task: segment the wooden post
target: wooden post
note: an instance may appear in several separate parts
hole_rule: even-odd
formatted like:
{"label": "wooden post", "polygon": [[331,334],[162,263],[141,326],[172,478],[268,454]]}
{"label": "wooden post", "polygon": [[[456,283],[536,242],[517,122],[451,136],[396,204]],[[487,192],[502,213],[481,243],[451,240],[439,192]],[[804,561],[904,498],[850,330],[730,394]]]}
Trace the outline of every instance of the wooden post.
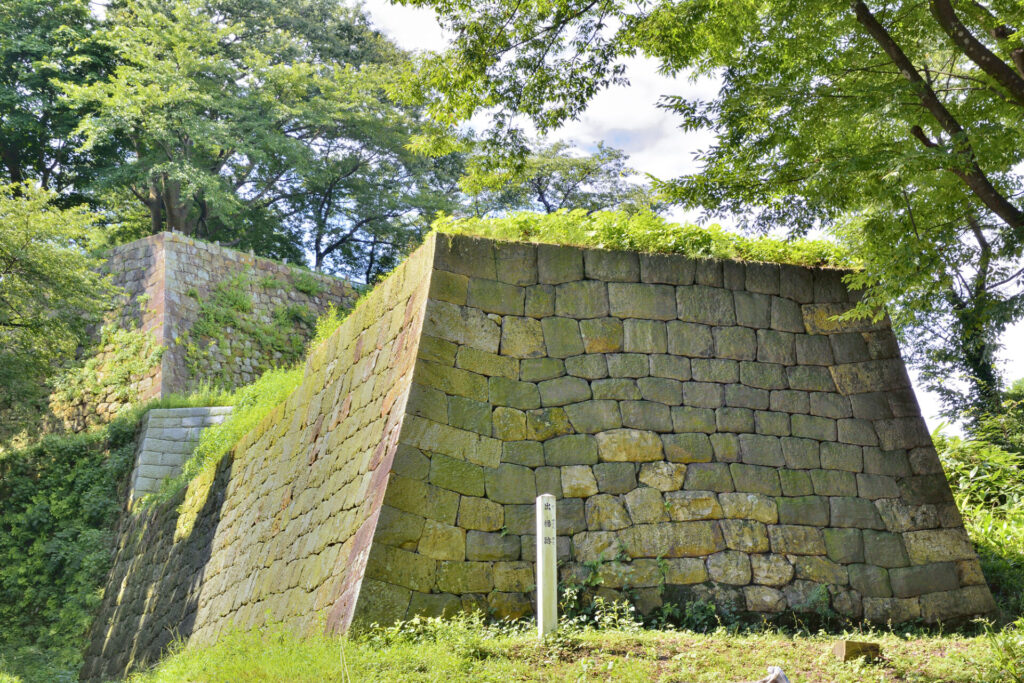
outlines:
{"label": "wooden post", "polygon": [[557,584],[556,561],[557,557],[556,524],[556,501],[554,495],[544,494],[536,498],[536,525],[537,565],[536,569],[537,583],[537,611],[538,637],[543,638],[557,628],[558,619],[557,612]]}

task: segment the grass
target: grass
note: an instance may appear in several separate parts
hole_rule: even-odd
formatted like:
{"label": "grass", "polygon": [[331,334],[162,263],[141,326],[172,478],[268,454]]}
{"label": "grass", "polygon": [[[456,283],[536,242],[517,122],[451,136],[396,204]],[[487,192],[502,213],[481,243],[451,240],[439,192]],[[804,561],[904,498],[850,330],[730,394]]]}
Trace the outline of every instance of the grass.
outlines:
{"label": "grass", "polygon": [[[966,637],[909,630],[905,632],[791,633],[767,628],[742,631],[721,627],[707,634],[682,631],[654,631],[630,627],[607,630],[567,629],[540,643],[529,625],[486,626],[471,617],[446,621],[424,619],[347,638],[318,635],[299,638],[278,627],[224,634],[214,647],[180,649],[164,659],[154,670],[129,676],[129,683],[272,681],[310,682],[445,681],[691,681],[696,682],[751,681],[763,677],[769,665],[780,665],[793,683],[831,681],[839,683],[888,682],[993,682],[1007,680],[992,671],[989,645],[984,635]],[[883,658],[876,662],[839,662],[830,651],[839,636],[880,643]]]}

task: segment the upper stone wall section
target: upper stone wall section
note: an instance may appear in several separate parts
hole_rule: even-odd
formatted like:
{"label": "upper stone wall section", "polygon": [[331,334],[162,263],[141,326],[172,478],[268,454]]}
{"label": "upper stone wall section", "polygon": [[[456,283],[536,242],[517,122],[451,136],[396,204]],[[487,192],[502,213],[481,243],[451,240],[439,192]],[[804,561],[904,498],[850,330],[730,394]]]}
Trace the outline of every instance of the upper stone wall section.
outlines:
{"label": "upper stone wall section", "polygon": [[[127,329],[130,325],[148,332],[165,348],[160,364],[135,381],[139,401],[190,391],[205,383],[230,389],[250,382],[268,368],[299,360],[313,331],[313,321],[331,306],[349,308],[357,296],[346,281],[173,233],[166,232],[112,248],[104,268],[127,294],[116,322]],[[122,408],[124,397],[88,396],[74,406],[54,406],[71,428],[79,429],[91,421],[102,421]],[[100,358],[114,358],[114,349],[100,349]]]}

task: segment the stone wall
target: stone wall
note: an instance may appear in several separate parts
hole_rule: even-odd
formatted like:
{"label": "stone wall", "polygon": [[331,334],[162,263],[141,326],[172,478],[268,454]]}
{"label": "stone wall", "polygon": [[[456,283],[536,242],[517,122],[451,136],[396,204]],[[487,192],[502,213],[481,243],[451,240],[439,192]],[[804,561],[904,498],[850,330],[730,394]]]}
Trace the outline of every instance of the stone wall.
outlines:
{"label": "stone wall", "polygon": [[333,337],[310,356],[303,386],[213,470],[191,484],[184,499],[127,521],[83,672],[87,678],[115,674],[156,657],[173,633],[205,643],[228,625],[256,626],[269,616],[301,632],[325,623],[331,629],[470,608],[512,618],[533,613],[534,496],[549,492],[557,498],[561,581],[597,586],[596,593],[633,600],[642,612],[699,598],[735,612],[762,614],[821,609],[874,621],[947,620],[988,613],[995,607],[922,419],[888,323],[836,323],[832,317],[853,305],[837,271],[512,243],[439,235],[432,238],[362,304]]}
{"label": "stone wall", "polygon": [[216,407],[165,409],[156,409],[148,411],[142,420],[136,448],[135,465],[130,476],[128,502],[129,508],[139,496],[158,491],[164,480],[178,476],[184,463],[193,454],[203,429],[223,422],[233,409],[229,407]]}
{"label": "stone wall", "polygon": [[[244,327],[273,325],[292,338],[293,346],[299,348],[313,333],[311,322],[331,305],[345,309],[355,301],[355,292],[347,282],[167,231],[111,249],[104,269],[126,294],[116,321],[122,328],[134,327],[150,333],[164,350],[160,363],[134,381],[138,401],[191,391],[205,383],[230,389],[250,382],[267,369],[294,360],[271,347],[261,335],[244,334]],[[202,316],[202,306],[214,297],[215,288],[229,284],[249,307],[248,311],[235,311],[236,323],[223,325],[222,340],[192,333],[192,328]],[[53,405],[54,410],[74,431],[111,418],[130,400],[112,392],[82,398],[74,405]],[[98,355],[113,366],[117,349],[101,348]],[[308,312],[304,320],[293,314],[297,311]]]}
{"label": "stone wall", "polygon": [[558,498],[558,539],[562,581],[591,585],[596,570],[603,595],[630,598],[645,613],[667,602],[709,601],[734,612],[772,613],[830,608],[847,616],[875,621],[940,620],[988,612],[995,607],[924,425],[888,321],[836,323],[831,317],[853,305],[837,271],[442,237],[438,241],[425,324],[395,472],[391,477],[367,570],[366,617],[382,621],[482,604],[501,617],[532,613],[535,495],[548,492]]}
{"label": "stone wall", "polygon": [[104,680],[153,661],[175,637],[208,643],[227,625],[258,626],[269,617],[298,630],[313,628],[324,621],[334,629],[345,629],[351,620],[381,502],[394,457],[412,374],[427,292],[433,247],[427,245],[389,276],[307,360],[303,384],[214,468],[205,471],[172,501],[136,514],[126,513],[121,522],[116,557],[91,633],[81,677],[90,680]]}

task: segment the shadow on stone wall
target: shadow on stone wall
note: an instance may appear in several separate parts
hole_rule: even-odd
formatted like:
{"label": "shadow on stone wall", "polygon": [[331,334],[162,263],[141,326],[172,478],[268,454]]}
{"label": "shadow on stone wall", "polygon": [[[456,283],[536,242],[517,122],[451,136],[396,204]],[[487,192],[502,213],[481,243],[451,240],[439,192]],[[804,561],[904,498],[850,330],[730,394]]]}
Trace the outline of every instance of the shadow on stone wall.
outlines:
{"label": "shadow on stone wall", "polygon": [[208,488],[206,498],[195,514],[191,530],[181,528],[187,524],[181,511],[186,491],[182,492],[169,502],[140,514],[124,513],[118,531],[119,542],[113,567],[104,590],[104,598],[89,635],[90,644],[80,676],[83,680],[115,678],[125,671],[155,662],[172,642],[188,639],[193,630],[206,566],[210,559],[214,537],[220,521],[227,485],[230,480],[233,458],[227,455],[220,462]]}

